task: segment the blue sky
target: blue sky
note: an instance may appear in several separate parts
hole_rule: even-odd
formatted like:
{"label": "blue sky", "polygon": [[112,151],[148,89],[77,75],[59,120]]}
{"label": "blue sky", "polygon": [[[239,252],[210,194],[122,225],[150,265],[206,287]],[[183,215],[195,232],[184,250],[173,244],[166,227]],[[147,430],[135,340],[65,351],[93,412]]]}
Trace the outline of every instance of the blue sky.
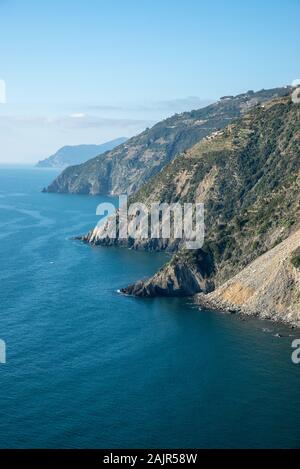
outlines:
{"label": "blue sky", "polygon": [[46,156],[63,144],[97,143],[120,136],[131,136],[156,121],[173,113],[198,107],[225,94],[235,94],[251,89],[269,88],[287,84],[300,77],[299,30],[300,0],[228,1],[212,0],[139,0],[54,0],[50,1],[0,0],[0,79],[5,80],[7,93],[5,105],[0,103],[0,162],[32,162]]}

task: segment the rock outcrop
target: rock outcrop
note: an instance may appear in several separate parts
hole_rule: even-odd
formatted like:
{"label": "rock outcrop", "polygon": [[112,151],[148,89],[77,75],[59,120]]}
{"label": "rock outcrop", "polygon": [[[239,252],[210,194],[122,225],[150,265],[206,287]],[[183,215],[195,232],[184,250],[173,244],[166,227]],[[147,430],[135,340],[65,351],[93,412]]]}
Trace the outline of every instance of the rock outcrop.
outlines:
{"label": "rock outcrop", "polygon": [[189,296],[199,292],[209,292],[213,290],[214,284],[210,277],[212,267],[211,260],[206,253],[202,253],[201,260],[202,269],[195,269],[185,258],[174,259],[165,266],[160,271],[147,281],[141,281],[122,289],[122,293],[142,297],[165,296]]}
{"label": "rock outcrop", "polygon": [[136,193],[131,196],[129,202],[141,202],[148,206],[155,200],[170,203],[203,202],[205,207],[205,242],[201,249],[187,250],[182,240],[143,240],[102,238],[98,227],[85,237],[85,241],[98,245],[117,245],[137,249],[170,249],[176,251],[171,260],[150,279],[138,282],[123,289],[123,293],[139,296],[171,296],[194,295],[203,306],[246,312],[298,324],[300,304],[299,285],[300,250],[298,241],[300,234],[300,105],[293,102],[289,95],[256,106],[241,118],[230,124],[225,129],[216,131],[176,157]]}

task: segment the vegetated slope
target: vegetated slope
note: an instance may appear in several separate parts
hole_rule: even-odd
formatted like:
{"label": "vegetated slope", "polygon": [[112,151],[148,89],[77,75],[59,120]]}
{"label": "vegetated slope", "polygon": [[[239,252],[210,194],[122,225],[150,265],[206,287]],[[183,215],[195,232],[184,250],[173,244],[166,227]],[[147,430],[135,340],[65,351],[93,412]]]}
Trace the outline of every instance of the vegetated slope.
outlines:
{"label": "vegetated slope", "polygon": [[51,192],[90,194],[106,194],[134,193],[155,175],[178,154],[190,148],[197,142],[214,131],[223,128],[234,119],[239,117],[256,104],[267,100],[275,96],[284,96],[290,91],[286,88],[279,88],[271,90],[264,90],[254,93],[253,91],[233,97],[222,99],[216,103],[198,110],[175,115],[157,124],[134,137],[115,149],[78,166],[69,167],[50,184],[46,191]]}
{"label": "vegetated slope", "polygon": [[36,166],[38,167],[57,168],[63,169],[69,166],[83,163],[90,159],[107,151],[111,150],[117,146],[123,143],[127,140],[124,136],[98,145],[94,144],[86,144],[69,146],[65,146],[61,148],[54,154],[45,159],[38,162]]}
{"label": "vegetated slope", "polygon": [[135,196],[146,203],[150,203],[154,199],[169,202],[205,202],[206,228],[205,243],[201,250],[187,250],[182,246],[165,266],[151,279],[139,282],[124,289],[125,293],[141,296],[170,295],[188,295],[200,292],[210,292],[231,278],[256,258],[283,241],[299,227],[300,215],[300,105],[292,102],[290,97],[273,100],[263,106],[258,106],[243,118],[232,124],[223,131],[197,144],[188,151],[179,156]]}

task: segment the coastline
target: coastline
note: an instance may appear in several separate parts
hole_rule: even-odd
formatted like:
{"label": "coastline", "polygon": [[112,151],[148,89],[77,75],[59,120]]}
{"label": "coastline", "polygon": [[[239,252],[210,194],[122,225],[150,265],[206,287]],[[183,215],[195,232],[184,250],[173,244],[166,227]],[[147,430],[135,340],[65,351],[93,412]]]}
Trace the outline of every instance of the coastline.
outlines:
{"label": "coastline", "polygon": [[260,311],[252,311],[244,307],[240,307],[231,303],[223,302],[209,298],[207,294],[202,293],[195,295],[194,299],[195,303],[200,310],[205,311],[213,310],[223,314],[228,314],[240,316],[241,319],[247,319],[254,318],[258,319],[262,321],[269,321],[272,323],[277,324],[294,329],[300,329],[300,321],[295,321],[287,319],[283,316],[278,315],[280,314],[271,315],[266,312]]}

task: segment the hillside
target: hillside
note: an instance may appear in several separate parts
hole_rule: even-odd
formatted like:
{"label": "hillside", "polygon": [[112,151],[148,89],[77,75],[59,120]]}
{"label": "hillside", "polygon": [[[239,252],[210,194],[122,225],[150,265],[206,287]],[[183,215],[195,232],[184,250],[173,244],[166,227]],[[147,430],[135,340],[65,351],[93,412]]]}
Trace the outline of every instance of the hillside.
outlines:
{"label": "hillside", "polygon": [[70,146],[65,146],[61,148],[55,153],[47,158],[38,162],[36,166],[39,167],[64,169],[69,166],[83,163],[90,159],[107,151],[111,150],[117,146],[123,143],[127,140],[125,137],[121,137],[98,145],[90,144],[86,144]]}
{"label": "hillside", "polygon": [[199,110],[177,114],[155,125],[111,151],[77,166],[69,167],[50,184],[46,191],[53,192],[89,194],[118,194],[126,192],[130,194],[135,192],[154,176],[176,156],[192,147],[196,143],[213,132],[226,126],[233,120],[239,117],[257,104],[268,100],[275,96],[285,96],[288,92],[288,88],[278,88],[271,90],[262,90],[256,93],[252,91],[233,97],[226,97],[215,103]]}
{"label": "hillside", "polygon": [[[242,118],[222,131],[196,145],[188,151],[180,155],[137,194],[133,197],[148,204],[154,200],[162,200],[168,202],[187,202],[196,201],[205,203],[206,228],[205,243],[201,250],[189,251],[181,246],[168,263],[151,279],[139,282],[123,289],[124,293],[142,296],[171,295],[189,295],[201,292],[208,293],[224,284],[257,258],[269,250],[271,258],[277,251],[272,250],[299,229],[300,215],[299,191],[300,187],[300,105],[292,103],[290,96],[273,100],[262,106],[258,106]],[[279,263],[274,262],[274,268],[281,267],[286,273],[284,266],[288,264],[289,252]],[[147,241],[132,247],[152,248]],[[281,309],[289,308],[289,304],[282,299]],[[294,296],[298,310],[300,309],[299,296]],[[267,264],[262,257],[262,269],[267,269]],[[97,244],[95,236],[91,241]]]}

